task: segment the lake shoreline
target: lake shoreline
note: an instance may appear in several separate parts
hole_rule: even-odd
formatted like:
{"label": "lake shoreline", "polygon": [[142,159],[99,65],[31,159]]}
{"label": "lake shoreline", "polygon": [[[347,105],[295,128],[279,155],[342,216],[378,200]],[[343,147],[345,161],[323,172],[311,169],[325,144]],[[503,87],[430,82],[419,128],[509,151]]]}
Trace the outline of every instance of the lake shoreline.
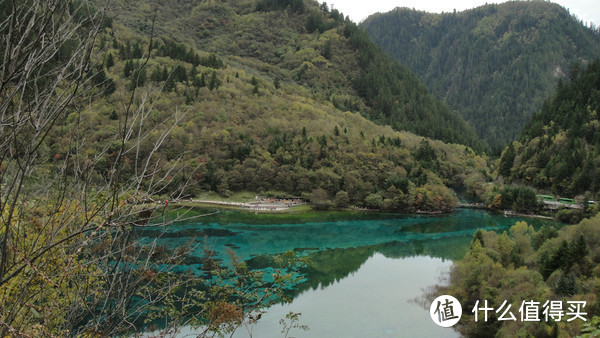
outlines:
{"label": "lake shoreline", "polygon": [[509,210],[504,210],[504,215],[507,216],[525,217],[532,218],[543,219],[548,220],[552,220],[556,221],[556,219],[552,217],[548,216],[545,216],[537,214],[529,214],[521,213]]}
{"label": "lake shoreline", "polygon": [[257,205],[252,203],[246,202],[223,201],[215,200],[193,200],[186,200],[172,203],[173,206],[182,206],[196,208],[218,208],[235,210],[254,213],[299,213],[314,210],[306,203],[304,203],[291,206],[277,205]]}
{"label": "lake shoreline", "polygon": [[235,210],[249,213],[272,214],[304,214],[306,213],[328,211],[380,213],[398,213],[408,215],[441,216],[455,213],[459,209],[485,210],[492,213],[506,216],[507,217],[521,217],[557,221],[554,217],[547,216],[536,214],[523,213],[511,210],[495,210],[484,207],[480,204],[471,204],[461,203],[451,211],[427,211],[417,210],[412,212],[406,211],[398,212],[356,207],[326,210],[315,210],[310,203],[305,202],[298,204],[287,206],[280,204],[262,204],[255,202],[243,202],[200,199],[191,199],[171,203],[173,206],[181,206],[193,208],[214,208],[230,210]]}

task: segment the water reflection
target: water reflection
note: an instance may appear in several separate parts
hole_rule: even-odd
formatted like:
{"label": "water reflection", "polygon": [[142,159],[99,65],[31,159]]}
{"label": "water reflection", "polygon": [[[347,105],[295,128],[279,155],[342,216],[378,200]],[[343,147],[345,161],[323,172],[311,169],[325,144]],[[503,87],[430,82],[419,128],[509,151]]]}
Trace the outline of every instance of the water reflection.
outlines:
{"label": "water reflection", "polygon": [[[388,214],[340,213],[322,213],[324,220],[311,216],[311,222],[301,222],[300,216],[264,215],[247,214],[253,223],[243,223],[239,222],[244,213],[226,212],[204,219],[202,223],[191,223],[172,226],[159,238],[159,243],[172,250],[189,242],[202,243],[193,255],[199,256],[203,255],[204,237],[207,245],[219,253],[219,258],[227,262],[224,248],[233,248],[241,259],[246,260],[256,256],[277,254],[292,250],[319,251],[337,248],[341,249],[371,247],[371,251],[384,248],[396,257],[424,254],[447,259],[455,259],[461,257],[464,253],[457,244],[469,241],[476,229],[481,227],[494,230],[502,231],[519,220],[474,210],[460,210],[453,214],[435,217],[414,215],[408,216]],[[144,229],[137,235],[155,239],[163,229]],[[535,226],[545,222],[540,220],[527,220]],[[282,223],[274,222],[269,216],[277,217]],[[264,222],[258,223],[261,218]]]}
{"label": "water reflection", "polygon": [[[278,321],[290,312],[301,313],[300,323],[308,325],[310,330],[306,332],[295,330],[290,333],[296,337],[458,337],[457,333],[451,329],[444,329],[434,324],[429,317],[429,311],[414,301],[423,293],[423,288],[436,282],[437,278],[450,268],[451,262],[436,258],[421,256],[399,259],[389,258],[380,253],[375,253],[355,270],[344,278],[333,281],[331,285],[311,288],[297,295],[291,303],[272,306],[253,329],[254,337],[277,337],[282,328]],[[240,330],[235,337],[244,337],[248,334]]]}
{"label": "water reflection", "polygon": [[[290,304],[280,304],[270,308],[253,335],[262,337],[279,336],[281,328],[278,323],[289,311],[303,312],[302,323],[311,326],[310,333],[293,332],[294,336],[328,337],[335,336],[354,337],[377,336],[455,336],[452,330],[438,328],[430,320],[428,310],[410,301],[423,293],[423,288],[437,283],[442,272],[448,269],[452,261],[463,257],[468,249],[473,234],[479,227],[502,232],[519,220],[475,210],[458,210],[455,214],[441,216],[341,213],[316,213],[306,217],[291,215],[260,215],[226,212],[207,218],[202,218],[202,223],[179,224],[168,229],[158,242],[170,251],[190,242],[199,243],[198,249],[186,261],[187,266],[180,266],[181,270],[192,268],[198,274],[202,273],[204,247],[208,246],[216,253],[215,258],[227,264],[230,260],[226,252],[230,248],[253,269],[267,269],[273,266],[273,255],[293,250],[310,258],[311,263],[301,270],[306,279],[289,291]],[[145,229],[137,235],[155,239],[162,229]],[[528,219],[528,223],[537,227],[550,222]]]}
{"label": "water reflection", "polygon": [[[357,271],[372,257],[377,254],[387,258],[397,259],[402,258],[424,257],[437,258],[443,263],[450,259],[456,259],[463,256],[469,246],[469,238],[454,237],[449,238],[430,240],[418,240],[410,242],[403,242],[397,241],[370,246],[354,248],[331,248],[309,254],[310,263],[300,271],[306,276],[306,281],[296,286],[288,295],[293,298],[307,290],[327,287],[347,277]],[[248,260],[249,267],[259,269],[266,268],[274,263],[266,256],[262,255]]]}

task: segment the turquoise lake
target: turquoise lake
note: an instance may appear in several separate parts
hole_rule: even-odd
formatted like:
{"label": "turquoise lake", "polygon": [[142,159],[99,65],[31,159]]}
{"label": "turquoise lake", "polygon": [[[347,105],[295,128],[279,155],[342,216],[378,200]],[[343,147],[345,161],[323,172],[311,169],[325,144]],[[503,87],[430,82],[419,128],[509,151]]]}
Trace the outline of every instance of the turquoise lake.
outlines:
{"label": "turquoise lake", "polygon": [[[428,287],[444,283],[453,260],[462,258],[468,249],[474,232],[479,228],[502,232],[522,219],[537,228],[543,225],[557,223],[537,219],[506,217],[479,210],[458,209],[454,214],[436,216],[346,212],[311,213],[299,216],[282,214],[270,215],[225,211],[161,229],[147,229],[142,234],[150,239],[162,231],[167,231],[158,240],[158,244],[174,249],[191,241],[202,243],[181,269],[199,269],[205,245],[215,252],[215,257],[227,264],[229,260],[226,250],[231,249],[252,268],[265,268],[266,257],[292,250],[309,257],[311,262],[303,271],[305,280],[295,286],[291,293],[291,302],[271,306],[260,321],[252,329],[253,337],[283,337],[279,321],[290,311],[301,313],[300,324],[309,325],[309,331],[292,330],[289,335],[296,337],[455,337],[459,334],[452,329],[437,327],[430,318],[428,307],[424,308],[422,299]],[[242,327],[236,333],[235,337],[249,337],[248,331]],[[194,333],[183,330],[182,335]]]}

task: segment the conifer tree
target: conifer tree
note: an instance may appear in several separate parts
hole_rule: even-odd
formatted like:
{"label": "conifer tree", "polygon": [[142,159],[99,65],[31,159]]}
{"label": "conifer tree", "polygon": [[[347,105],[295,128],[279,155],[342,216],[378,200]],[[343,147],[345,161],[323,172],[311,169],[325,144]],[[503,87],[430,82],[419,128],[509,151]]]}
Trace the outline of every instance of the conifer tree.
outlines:
{"label": "conifer tree", "polygon": [[107,69],[109,69],[114,66],[114,61],[113,56],[111,52],[109,52],[106,58],[105,65]]}

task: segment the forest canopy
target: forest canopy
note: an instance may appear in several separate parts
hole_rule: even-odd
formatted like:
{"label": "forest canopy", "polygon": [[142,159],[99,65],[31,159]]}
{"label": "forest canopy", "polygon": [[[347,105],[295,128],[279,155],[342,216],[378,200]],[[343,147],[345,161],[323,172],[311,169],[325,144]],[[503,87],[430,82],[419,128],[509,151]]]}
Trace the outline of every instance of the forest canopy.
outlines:
{"label": "forest canopy", "polygon": [[545,102],[541,110],[533,116],[531,120],[525,127],[519,140],[513,143],[504,151],[500,160],[500,174],[509,180],[522,182],[540,189],[564,196],[586,195],[588,200],[597,195],[600,188],[600,123],[598,119],[598,111],[600,111],[600,61],[597,59],[588,65],[574,64],[568,79],[559,81],[554,95]]}
{"label": "forest canopy", "polygon": [[499,154],[509,143],[518,138],[522,128],[541,107],[545,99],[550,96],[559,79],[565,79],[574,62],[590,62],[600,54],[600,31],[594,26],[588,26],[570,14],[567,9],[553,3],[541,1],[513,1],[500,4],[489,4],[461,12],[434,14],[403,8],[398,8],[389,12],[371,15],[360,25],[382,49],[416,73],[436,97],[440,99],[472,125],[483,140],[489,144],[493,154]]}

